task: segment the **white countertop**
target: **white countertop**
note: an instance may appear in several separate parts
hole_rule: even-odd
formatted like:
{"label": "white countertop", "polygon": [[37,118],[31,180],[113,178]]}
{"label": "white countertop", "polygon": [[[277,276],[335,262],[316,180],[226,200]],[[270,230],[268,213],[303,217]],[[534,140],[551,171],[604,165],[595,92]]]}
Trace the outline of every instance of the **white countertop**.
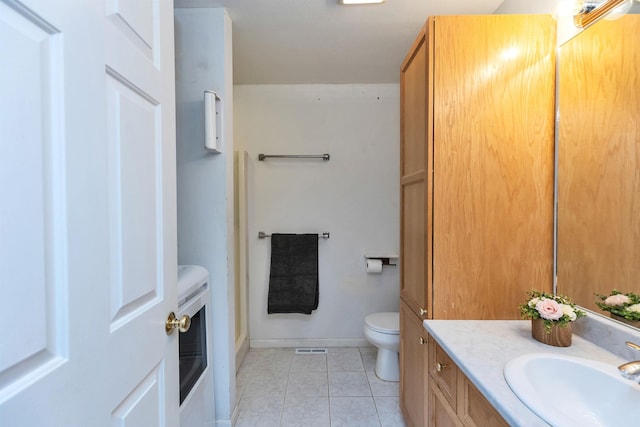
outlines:
{"label": "white countertop", "polygon": [[601,361],[616,366],[628,361],[573,333],[571,347],[554,347],[538,342],[531,337],[531,321],[527,320],[424,320],[424,327],[435,340],[449,355],[461,370],[475,385],[510,425],[519,427],[540,426],[549,425],[525,406],[511,390],[503,376],[503,369],[507,361],[518,356],[529,353],[555,353]]}

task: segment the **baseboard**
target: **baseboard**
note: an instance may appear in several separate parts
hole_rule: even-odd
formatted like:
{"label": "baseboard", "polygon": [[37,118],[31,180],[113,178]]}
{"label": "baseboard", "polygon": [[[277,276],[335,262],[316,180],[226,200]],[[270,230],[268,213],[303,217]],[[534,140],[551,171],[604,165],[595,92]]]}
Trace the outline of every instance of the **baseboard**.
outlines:
{"label": "baseboard", "polygon": [[252,339],[250,342],[250,348],[263,348],[314,347],[314,348],[321,347],[374,347],[365,339],[266,339],[262,340],[258,339]]}

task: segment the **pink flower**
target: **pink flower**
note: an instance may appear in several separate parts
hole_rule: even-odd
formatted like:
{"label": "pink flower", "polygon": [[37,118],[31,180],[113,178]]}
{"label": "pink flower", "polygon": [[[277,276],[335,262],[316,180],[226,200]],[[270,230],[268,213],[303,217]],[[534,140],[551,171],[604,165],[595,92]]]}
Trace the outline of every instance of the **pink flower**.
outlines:
{"label": "pink flower", "polygon": [[630,302],[628,301],[630,301],[629,297],[623,294],[615,294],[617,295],[612,295],[606,298],[604,302],[605,305],[612,306],[616,306],[623,305]]}
{"label": "pink flower", "polygon": [[552,320],[556,320],[560,319],[563,315],[563,310],[561,305],[555,301],[551,299],[541,299],[536,305],[536,309],[540,315],[543,319]]}

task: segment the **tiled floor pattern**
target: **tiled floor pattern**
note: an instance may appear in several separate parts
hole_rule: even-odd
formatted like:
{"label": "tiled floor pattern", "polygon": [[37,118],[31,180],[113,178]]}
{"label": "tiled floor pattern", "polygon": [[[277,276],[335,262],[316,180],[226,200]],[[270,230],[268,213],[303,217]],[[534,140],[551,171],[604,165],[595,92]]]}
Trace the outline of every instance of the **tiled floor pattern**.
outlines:
{"label": "tiled floor pattern", "polygon": [[326,355],[310,354],[296,355],[293,348],[271,348],[267,349],[251,349],[237,374],[236,383],[239,414],[235,427],[257,426],[261,427],[405,427],[399,407],[399,383],[381,381],[374,373],[376,348],[329,348]]}

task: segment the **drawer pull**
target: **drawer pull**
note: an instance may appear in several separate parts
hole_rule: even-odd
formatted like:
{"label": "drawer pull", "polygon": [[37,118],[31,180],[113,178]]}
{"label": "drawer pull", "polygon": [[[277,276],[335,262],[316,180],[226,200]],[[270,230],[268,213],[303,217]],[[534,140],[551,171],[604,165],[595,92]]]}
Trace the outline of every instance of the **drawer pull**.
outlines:
{"label": "drawer pull", "polygon": [[438,362],[437,364],[436,362],[436,371],[438,372],[442,372],[445,368],[446,370],[447,366],[446,364],[442,364]]}
{"label": "drawer pull", "polygon": [[424,337],[420,337],[419,339],[419,343],[422,345],[426,344],[427,342],[427,341]]}
{"label": "drawer pull", "polygon": [[423,316],[427,314],[428,312],[429,311],[423,308],[421,308],[419,309],[420,315],[422,315]]}

